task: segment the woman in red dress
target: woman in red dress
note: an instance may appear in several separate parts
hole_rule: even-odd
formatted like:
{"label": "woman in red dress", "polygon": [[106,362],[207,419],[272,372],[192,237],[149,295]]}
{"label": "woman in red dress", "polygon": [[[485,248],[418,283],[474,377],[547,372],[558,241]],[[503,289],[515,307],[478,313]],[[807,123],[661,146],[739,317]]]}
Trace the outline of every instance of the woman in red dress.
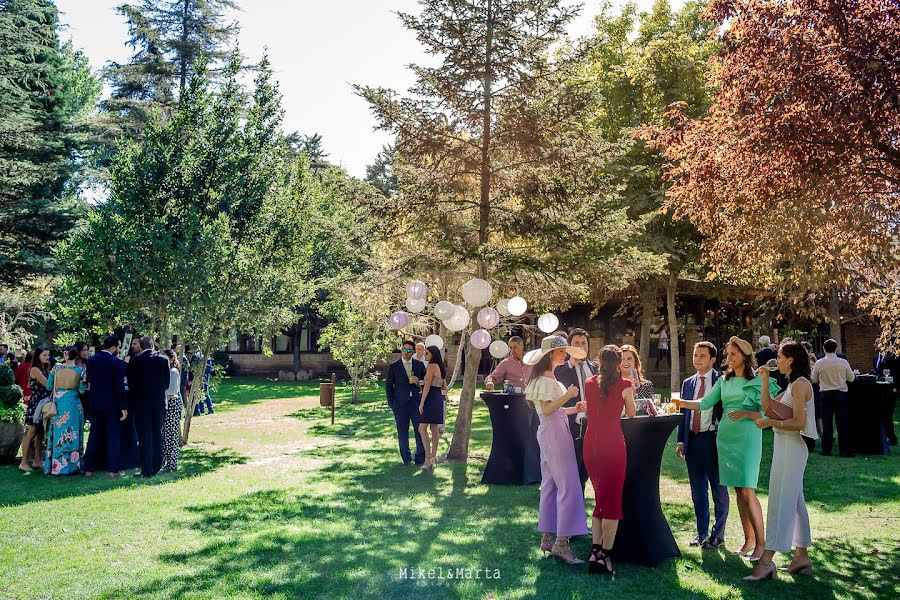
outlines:
{"label": "woman in red dress", "polygon": [[598,374],[585,382],[588,422],[583,449],[585,466],[593,486],[595,495],[595,508],[593,512],[592,531],[593,542],[588,564],[590,573],[614,573],[609,553],[613,547],[619,521],[622,517],[622,496],[626,467],[626,449],[620,421],[623,406],[628,417],[635,416],[634,390],[630,381],[621,377],[622,351],[614,345],[607,345],[601,349],[599,360],[600,366]]}

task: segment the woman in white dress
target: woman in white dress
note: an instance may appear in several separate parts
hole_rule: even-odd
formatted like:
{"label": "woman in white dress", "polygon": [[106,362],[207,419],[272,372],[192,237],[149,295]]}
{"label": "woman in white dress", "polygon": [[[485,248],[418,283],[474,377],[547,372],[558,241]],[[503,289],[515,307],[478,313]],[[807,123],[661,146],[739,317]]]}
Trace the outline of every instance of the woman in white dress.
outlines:
{"label": "woman in white dress", "polygon": [[773,560],[775,552],[788,553],[794,546],[794,556],[787,571],[793,573],[812,574],[812,564],[807,551],[811,543],[809,517],[803,493],[803,480],[809,452],[801,434],[816,439],[817,435],[813,405],[814,401],[813,389],[810,379],[810,364],[808,354],[800,343],[789,342],[781,345],[777,357],[778,369],[789,381],[786,390],[774,399],[770,398],[769,377],[768,369],[760,368],[763,413],[775,401],[792,407],[792,418],[782,420],[764,417],[755,422],[760,429],[772,427],[774,431],[774,444],[770,476],[765,551],[752,574],[744,579],[750,581],[777,577],[777,568]]}

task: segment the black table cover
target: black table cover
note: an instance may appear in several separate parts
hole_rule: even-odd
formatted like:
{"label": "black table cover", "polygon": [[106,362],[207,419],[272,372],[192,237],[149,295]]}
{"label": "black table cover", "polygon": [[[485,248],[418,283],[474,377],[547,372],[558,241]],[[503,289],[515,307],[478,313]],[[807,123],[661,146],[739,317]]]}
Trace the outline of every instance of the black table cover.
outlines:
{"label": "black table cover", "polygon": [[494,392],[482,392],[481,397],[488,406],[492,427],[492,445],[489,459],[482,478],[482,483],[493,484],[527,485],[541,482],[540,459],[540,452],[536,436],[538,417],[535,411],[526,401],[524,394],[509,394]]}
{"label": "black table cover", "polygon": [[662,456],[670,435],[682,418],[681,414],[660,416],[641,416],[621,420],[627,451],[626,476],[623,493],[623,518],[619,525],[612,553],[614,560],[654,567],[666,559],[681,555],[669,525],[662,511],[659,493],[659,480]]}
{"label": "black table cover", "polygon": [[851,437],[850,452],[858,454],[889,454],[889,448],[886,435],[883,426],[885,418],[893,419],[893,415],[886,417],[886,412],[893,412],[891,399],[894,387],[889,384],[870,381],[853,381],[848,384],[849,394],[849,432]]}

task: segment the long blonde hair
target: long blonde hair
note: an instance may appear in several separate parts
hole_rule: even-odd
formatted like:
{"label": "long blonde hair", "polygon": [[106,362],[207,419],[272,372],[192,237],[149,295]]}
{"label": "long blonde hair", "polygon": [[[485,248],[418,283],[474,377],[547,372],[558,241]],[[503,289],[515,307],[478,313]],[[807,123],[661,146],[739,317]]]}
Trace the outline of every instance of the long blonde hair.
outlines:
{"label": "long blonde hair", "polygon": [[635,369],[637,373],[638,380],[638,384],[644,383],[645,379],[642,368],[642,363],[639,354],[637,350],[634,346],[626,344],[619,347],[622,353],[629,352],[633,355],[635,364]]}

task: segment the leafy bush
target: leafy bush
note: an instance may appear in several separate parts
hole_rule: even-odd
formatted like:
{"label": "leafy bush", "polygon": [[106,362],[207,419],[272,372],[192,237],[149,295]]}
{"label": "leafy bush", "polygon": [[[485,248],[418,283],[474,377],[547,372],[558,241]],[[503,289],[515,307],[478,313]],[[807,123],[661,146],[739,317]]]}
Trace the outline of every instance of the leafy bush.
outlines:
{"label": "leafy bush", "polygon": [[22,391],[19,386],[15,383],[12,368],[7,364],[0,364],[0,422],[7,422],[22,423],[24,420],[25,408],[22,402]]}

